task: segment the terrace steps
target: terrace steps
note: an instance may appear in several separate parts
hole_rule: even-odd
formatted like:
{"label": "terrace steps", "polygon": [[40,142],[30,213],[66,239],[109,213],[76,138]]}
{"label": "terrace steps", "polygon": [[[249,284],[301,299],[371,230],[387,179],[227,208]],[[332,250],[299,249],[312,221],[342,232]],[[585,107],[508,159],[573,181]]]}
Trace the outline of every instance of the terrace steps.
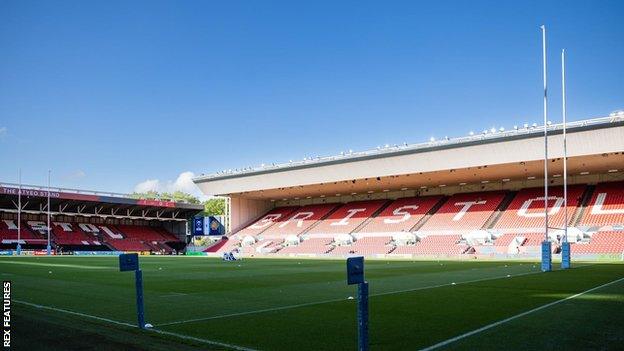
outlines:
{"label": "terrace steps", "polygon": [[300,235],[303,235],[309,232],[321,223],[327,218],[329,217],[340,208],[341,208],[343,204],[341,203],[339,204],[335,204],[337,205],[333,208],[326,214],[321,218],[300,233]]}
{"label": "terrace steps", "polygon": [[418,231],[421,227],[425,225],[428,220],[443,206],[449,198],[449,196],[442,196],[436,204],[428,211],[426,215],[415,224],[409,231],[412,232]]}
{"label": "terrace steps", "polygon": [[492,229],[496,223],[510,204],[518,193],[517,191],[509,191],[505,196],[495,211],[486,222],[483,227],[483,229]]}
{"label": "terrace steps", "polygon": [[372,221],[390,205],[391,205],[393,201],[389,200],[388,200],[376,211],[368,218],[355,228],[351,233],[358,233],[358,232]]}
{"label": "terrace steps", "polygon": [[591,201],[594,192],[597,186],[593,185],[587,185],[587,186],[583,194],[579,205],[575,212],[572,216],[568,225],[571,226],[577,226],[580,222]]}

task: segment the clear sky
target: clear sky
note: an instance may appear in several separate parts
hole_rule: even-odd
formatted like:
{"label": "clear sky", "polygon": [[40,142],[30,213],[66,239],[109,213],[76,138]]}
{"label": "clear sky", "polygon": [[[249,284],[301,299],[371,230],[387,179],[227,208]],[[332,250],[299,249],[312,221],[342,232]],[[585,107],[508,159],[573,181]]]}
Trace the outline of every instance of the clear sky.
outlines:
{"label": "clear sky", "polygon": [[473,130],[542,121],[541,23],[548,27],[551,121],[560,120],[560,48],[566,48],[568,55],[569,118],[573,120],[602,116],[624,107],[624,1],[208,1],[0,1],[0,181],[14,182],[21,167],[25,183],[45,184],[47,169],[53,169],[52,185],[123,192],[154,187],[163,190],[188,187],[190,175],[277,161],[372,148],[382,144],[427,141],[430,137],[461,136]]}

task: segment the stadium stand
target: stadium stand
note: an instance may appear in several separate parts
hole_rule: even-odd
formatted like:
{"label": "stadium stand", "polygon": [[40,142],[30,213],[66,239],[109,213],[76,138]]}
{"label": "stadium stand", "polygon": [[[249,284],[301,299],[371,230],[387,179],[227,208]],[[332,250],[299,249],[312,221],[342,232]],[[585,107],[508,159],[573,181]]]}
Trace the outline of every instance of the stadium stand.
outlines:
{"label": "stadium stand", "polygon": [[[500,218],[496,223],[494,228],[501,229],[543,229],[544,225],[544,192],[543,188],[531,188],[519,191],[508,207],[502,214]],[[560,228],[564,226],[563,195],[563,187],[553,187],[549,189],[549,226]],[[568,219],[571,220],[580,203],[585,186],[583,185],[568,186]]]}
{"label": "stadium stand", "polygon": [[[157,229],[156,227],[132,225],[120,225],[115,227],[107,226],[106,228],[119,233],[124,237],[118,239],[118,236],[109,236],[104,240],[117,250],[124,251],[143,251],[170,252],[173,250],[166,243],[180,241],[172,235],[168,233],[161,228]],[[104,231],[103,227],[100,228]]]}
{"label": "stadium stand", "polygon": [[[496,248],[498,253],[513,254],[522,254],[532,250],[538,250],[545,238],[544,233],[505,233],[494,241],[494,245]],[[558,243],[553,243],[551,250],[556,251],[558,247]]]}
{"label": "stadium stand", "polygon": [[330,213],[340,205],[335,204],[322,204],[318,205],[310,205],[301,207],[291,212],[290,216],[287,216],[278,221],[261,234],[264,238],[275,237],[284,237],[288,235],[298,235],[304,233],[309,228],[319,221],[326,217]]}
{"label": "stadium stand", "polygon": [[226,238],[221,241],[224,244],[222,244],[218,247],[216,251],[212,251],[211,248],[206,249],[205,252],[214,252],[221,253],[228,252],[237,251],[241,248],[240,243],[242,242],[238,239],[234,238]]}
{"label": "stadium stand", "polygon": [[277,222],[285,218],[299,207],[278,207],[271,210],[254,222],[237,233],[240,235],[250,235],[254,236],[259,234],[263,232],[272,226]]}
{"label": "stadium stand", "polygon": [[447,231],[458,230],[464,231],[469,230],[481,229],[500,204],[505,196],[505,192],[497,191],[491,192],[465,193],[452,195],[444,204],[420,229],[422,231],[438,231],[443,230]]}
{"label": "stadium stand", "polygon": [[[248,254],[326,254],[339,255],[360,254],[365,255],[382,254],[451,255],[468,253],[489,254],[538,254],[543,237],[543,188],[528,188],[516,192],[497,191],[455,194],[447,198],[440,196],[413,197],[394,200],[378,200],[360,201],[343,204],[323,204],[277,208],[270,211],[254,223],[213,247],[206,252],[225,252],[236,250]],[[623,234],[609,231],[624,224],[624,182],[600,183],[596,186],[572,185],[568,188],[568,212],[569,226],[578,225],[580,229],[574,229],[579,233],[571,242],[583,237],[583,231],[591,227],[604,228],[590,239],[575,244],[574,253],[618,253]],[[550,226],[560,228],[564,226],[563,197],[563,187],[550,187]],[[422,238],[413,245],[393,241],[393,236],[411,232]],[[551,233],[552,252],[558,252],[561,233]],[[284,240],[296,240],[297,235],[304,238],[298,245],[286,245]],[[246,238],[252,242],[241,247],[241,242]],[[346,237],[346,243],[338,239],[341,235]],[[143,239],[156,240],[152,237],[138,236]]]}
{"label": "stadium stand", "polygon": [[432,209],[442,198],[441,196],[430,196],[428,197],[415,197],[399,199],[394,201],[389,205],[377,216],[357,231],[360,233],[400,232],[410,231]]}
{"label": "stadium stand", "polygon": [[431,256],[448,255],[458,255],[466,253],[471,248],[466,244],[461,242],[461,235],[430,235],[423,238],[414,245],[397,246],[396,250],[393,251],[392,254],[406,254]]}
{"label": "stadium stand", "polygon": [[571,244],[571,254],[624,254],[624,231],[609,231],[607,232],[597,232],[592,235],[589,242],[579,242]]}
{"label": "stadium stand", "polygon": [[362,255],[386,254],[394,250],[394,245],[391,245],[392,237],[388,236],[377,236],[373,237],[362,237],[350,245],[340,246],[336,246],[334,250],[330,253],[337,255],[357,254]]}
{"label": "stadium stand", "polygon": [[115,250],[124,251],[150,251],[154,249],[143,242],[137,239],[127,239],[109,239],[105,242],[112,246]]}
{"label": "stadium stand", "polygon": [[348,234],[352,232],[362,224],[366,220],[372,216],[386,204],[387,200],[373,200],[369,201],[361,201],[348,203],[343,205],[332,213],[326,218],[322,220],[308,231],[307,234],[338,234],[343,233]]}
{"label": "stadium stand", "polygon": [[[2,243],[7,243],[16,241],[18,238],[18,230],[17,221],[13,220],[2,220],[0,223],[0,239]],[[24,221],[22,221],[20,231],[20,239],[27,243],[39,243],[44,241],[43,237],[30,230],[27,225]]]}
{"label": "stadium stand", "polygon": [[615,182],[611,183],[602,183],[597,185],[594,191],[592,198],[584,212],[579,225],[588,226],[624,225],[624,182]]}
{"label": "stadium stand", "polygon": [[184,240],[188,221],[204,209],[203,205],[161,198],[139,198],[131,194],[126,194],[62,188],[54,188],[20,184],[0,183],[0,249],[10,252],[17,249],[17,219],[21,217],[21,249],[26,254],[47,254],[46,246],[49,232],[52,252],[56,254],[71,254],[86,255],[101,251],[149,251],[156,254],[177,253],[184,250],[186,244]]}
{"label": "stadium stand", "polygon": [[100,241],[93,235],[89,235],[80,229],[79,225],[66,222],[52,222],[52,233],[54,237],[54,242],[58,245],[65,245],[63,246],[72,245],[80,246],[83,245],[101,245]]}
{"label": "stadium stand", "polygon": [[330,244],[334,241],[330,238],[309,238],[306,240],[304,240],[297,245],[287,246],[280,250],[279,253],[284,254],[323,254],[327,253],[331,251],[333,247]]}
{"label": "stadium stand", "polygon": [[222,252],[223,252],[222,249],[230,240],[227,238],[221,238],[223,239],[211,245],[203,250],[203,252],[211,253]]}

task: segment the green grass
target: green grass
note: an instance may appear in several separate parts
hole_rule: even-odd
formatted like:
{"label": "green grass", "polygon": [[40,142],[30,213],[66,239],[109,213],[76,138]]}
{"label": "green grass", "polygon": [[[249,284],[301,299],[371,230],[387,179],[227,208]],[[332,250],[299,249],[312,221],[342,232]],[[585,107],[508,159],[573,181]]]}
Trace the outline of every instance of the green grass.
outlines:
{"label": "green grass", "polygon": [[[141,257],[141,265],[144,273],[146,320],[158,330],[169,334],[141,331],[136,328],[19,303],[21,301],[108,319],[135,325],[134,274],[117,272],[117,257],[1,257],[0,276],[13,282],[13,345],[15,350],[172,350],[228,349],[203,342],[207,340],[261,350],[356,350],[356,301],[346,299],[355,295],[356,288],[345,284],[345,261],[251,259],[238,262],[228,262],[202,257]],[[624,277],[624,264],[578,264],[573,270],[539,273],[539,265],[531,262],[391,261],[370,261],[366,262],[366,277],[370,284],[370,338],[372,350],[411,350],[423,348],[501,320]],[[516,319],[440,348],[466,350],[484,349],[537,350],[566,348],[574,350],[599,349],[623,349],[624,342],[624,279],[615,283]]]}

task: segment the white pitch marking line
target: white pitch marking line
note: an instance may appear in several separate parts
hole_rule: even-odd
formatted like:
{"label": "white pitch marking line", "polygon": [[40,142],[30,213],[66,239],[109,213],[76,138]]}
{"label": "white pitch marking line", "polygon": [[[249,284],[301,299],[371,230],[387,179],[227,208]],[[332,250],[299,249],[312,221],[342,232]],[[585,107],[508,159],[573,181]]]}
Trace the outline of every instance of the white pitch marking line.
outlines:
{"label": "white pitch marking line", "polygon": [[58,308],[49,306],[41,305],[19,300],[13,300],[13,302],[19,303],[25,305],[41,309],[44,309],[73,315],[82,317],[89,318],[114,324],[126,326],[131,327],[136,327],[136,325],[124,322],[114,320],[106,318],[82,313]]}
{"label": "white pitch marking line", "polygon": [[[59,312],[82,317],[101,321],[113,324],[125,326],[133,328],[137,328],[136,325],[106,318],[68,310],[44,305],[36,304],[19,300],[13,300],[13,302],[29,306],[36,308]],[[241,346],[204,339],[176,333],[159,330],[158,329],[148,328],[146,331],[154,332],[159,334],[173,336],[179,338],[216,346],[219,346],[241,351],[257,351],[254,349],[248,348]]]}
{"label": "white pitch marking line", "polygon": [[107,270],[114,269],[114,267],[102,266],[94,266],[82,265],[68,264],[50,263],[30,262],[26,261],[22,262],[23,261],[4,260],[0,260],[0,263],[6,264],[25,265],[35,266],[48,267],[76,268],[77,269],[100,270]]}
{"label": "white pitch marking line", "polygon": [[615,280],[587,290],[547,304],[538,307],[504,319],[474,330],[449,339],[428,347],[421,349],[421,351],[430,351],[450,344],[457,341],[474,335],[503,324],[530,314],[553,306],[558,304],[578,297],[602,288],[624,281],[624,277],[619,279]]}
{"label": "white pitch marking line", "polygon": [[[270,312],[303,307],[336,302],[344,301],[347,299],[331,299],[333,300],[328,300],[313,302],[277,307],[241,312],[219,315],[208,317],[185,320],[163,323],[156,325],[159,327],[182,324],[209,320],[226,318],[252,314]],[[388,295],[409,292],[431,289],[449,286],[453,286],[453,283],[448,283],[444,284],[434,285],[408,289],[372,294],[370,294],[371,297]],[[508,275],[457,282],[455,285],[466,284],[501,279],[505,278],[516,277],[541,273],[541,271],[537,271],[535,272],[529,272],[506,276]],[[583,266],[577,266],[578,269]]]}

